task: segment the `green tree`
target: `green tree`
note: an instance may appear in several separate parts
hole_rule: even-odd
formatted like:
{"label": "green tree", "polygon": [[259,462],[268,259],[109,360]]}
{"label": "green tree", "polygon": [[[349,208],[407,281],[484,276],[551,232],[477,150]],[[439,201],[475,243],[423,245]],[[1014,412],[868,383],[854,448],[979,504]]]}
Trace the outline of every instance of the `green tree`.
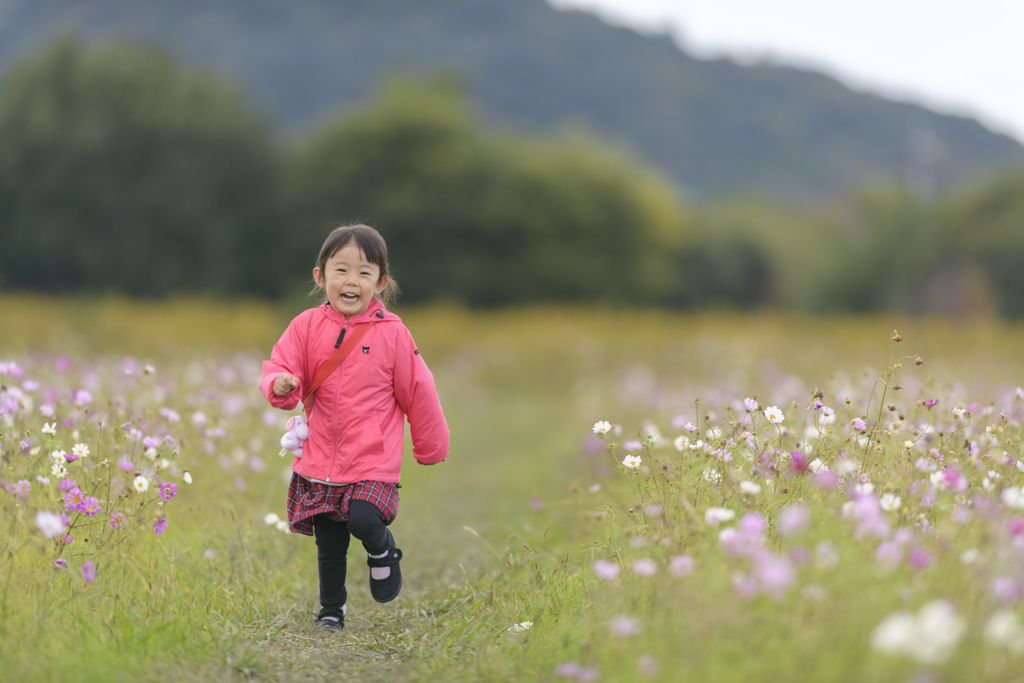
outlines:
{"label": "green tree", "polygon": [[321,240],[333,222],[368,221],[387,238],[395,272],[410,302],[452,297],[476,306],[535,301],[592,301],[654,303],[672,286],[677,254],[688,245],[688,217],[672,187],[625,155],[605,149],[577,134],[548,142],[486,132],[477,123],[456,86],[445,80],[419,87],[401,80],[392,82],[374,102],[329,123],[304,141],[293,157],[290,192],[295,234],[306,235],[296,258],[308,270]]}
{"label": "green tree", "polygon": [[269,130],[234,90],[213,79],[181,69],[164,53],[126,45],[88,47],[65,40],[13,67],[0,88],[0,266],[5,286],[63,293],[117,290],[150,297],[177,291],[225,293],[243,291],[270,294],[280,291],[274,257],[282,242],[279,184],[280,160]]}

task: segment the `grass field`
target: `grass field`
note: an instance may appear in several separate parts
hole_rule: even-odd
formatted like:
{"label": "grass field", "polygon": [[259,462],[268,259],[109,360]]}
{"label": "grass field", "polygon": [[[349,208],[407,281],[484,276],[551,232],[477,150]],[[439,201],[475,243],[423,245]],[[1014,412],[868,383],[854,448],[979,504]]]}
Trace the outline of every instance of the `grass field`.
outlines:
{"label": "grass field", "polygon": [[[262,304],[191,301],[64,300],[0,298],[0,361],[17,361],[21,377],[0,377],[10,389],[37,380],[39,389],[4,393],[3,480],[30,482],[30,493],[0,493],[0,654],[8,680],[449,680],[892,680],[1016,679],[1024,640],[1007,615],[1020,606],[1023,541],[1005,491],[1020,485],[1021,403],[1014,390],[1024,382],[1024,327],[997,322],[706,314],[552,308],[480,313],[445,307],[399,310],[434,373],[452,432],[451,457],[433,468],[407,462],[395,534],[405,554],[403,596],[385,607],[370,600],[362,558],[350,557],[348,629],[326,636],[309,628],[318,603],[313,540],[283,533],[263,520],[268,513],[284,514],[287,462],[276,455],[284,413],[267,425],[265,404],[255,387],[260,362],[287,323],[288,313]],[[46,539],[34,521],[38,509],[58,510],[49,454],[79,443],[92,452],[66,470],[105,506],[95,526],[75,526],[71,544]],[[914,613],[935,600],[947,600],[933,622],[904,620],[878,636],[876,629],[896,612]],[[156,476],[145,495],[131,491],[131,474],[115,466],[124,456]],[[142,435],[163,438],[152,461],[122,425],[130,420]],[[827,465],[838,481],[830,487],[800,463],[804,454]],[[836,417],[827,427],[812,406],[815,388]],[[56,435],[41,434],[46,403],[55,405]],[[599,439],[591,427],[604,419],[624,430]],[[177,483],[173,499],[157,498],[157,479]],[[736,519],[708,523],[708,508],[729,509]],[[810,517],[802,528],[779,518],[788,509]],[[112,510],[124,510],[127,524],[118,530],[105,523]],[[673,448],[677,436],[708,441],[701,448]],[[771,426],[761,411],[778,405],[785,421]],[[885,492],[902,499],[894,510],[876,509]],[[742,401],[748,396],[760,403],[752,425]],[[97,579],[87,584],[80,567],[91,559]],[[635,470],[620,464],[630,452],[642,459]],[[169,527],[157,536],[152,523],[163,515]],[[989,620],[1002,613],[1002,637]],[[74,400],[85,388],[93,401]]]}

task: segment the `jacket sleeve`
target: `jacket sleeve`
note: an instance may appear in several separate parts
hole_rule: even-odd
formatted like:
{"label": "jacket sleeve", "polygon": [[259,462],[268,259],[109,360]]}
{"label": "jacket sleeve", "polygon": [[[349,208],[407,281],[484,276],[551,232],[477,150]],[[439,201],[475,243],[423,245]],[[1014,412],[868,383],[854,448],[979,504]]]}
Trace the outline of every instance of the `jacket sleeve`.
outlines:
{"label": "jacket sleeve", "polygon": [[433,464],[443,461],[449,453],[450,433],[440,403],[432,374],[419,354],[409,331],[403,325],[396,346],[396,357],[394,369],[394,383],[395,395],[400,408],[408,417],[414,449],[414,457],[420,464]]}
{"label": "jacket sleeve", "polygon": [[[273,348],[270,360],[262,362],[262,377],[259,388],[273,407],[288,410],[295,409],[302,397],[308,384],[305,375],[305,363],[306,333],[305,316],[300,316],[293,320]],[[291,374],[299,378],[299,387],[284,396],[277,396],[272,389],[278,375],[283,373]]]}

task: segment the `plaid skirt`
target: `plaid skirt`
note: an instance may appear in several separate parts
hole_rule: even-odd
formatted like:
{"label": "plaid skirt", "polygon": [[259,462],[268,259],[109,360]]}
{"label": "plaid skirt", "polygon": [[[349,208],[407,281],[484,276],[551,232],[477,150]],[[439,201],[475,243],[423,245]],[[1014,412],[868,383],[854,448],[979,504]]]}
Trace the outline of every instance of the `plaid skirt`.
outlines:
{"label": "plaid skirt", "polygon": [[290,532],[313,536],[313,515],[326,514],[333,521],[348,521],[350,501],[361,500],[373,504],[380,510],[385,524],[390,526],[397,514],[399,496],[397,486],[393,483],[365,481],[347,485],[330,485],[313,482],[293,472],[289,487],[287,508]]}

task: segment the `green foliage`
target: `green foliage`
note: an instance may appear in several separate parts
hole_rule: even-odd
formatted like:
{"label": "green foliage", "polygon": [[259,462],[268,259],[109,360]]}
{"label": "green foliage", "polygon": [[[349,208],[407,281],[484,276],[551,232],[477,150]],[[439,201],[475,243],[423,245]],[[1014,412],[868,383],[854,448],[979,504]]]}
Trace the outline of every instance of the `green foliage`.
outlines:
{"label": "green foliage", "polygon": [[688,243],[688,219],[671,187],[624,155],[606,150],[578,135],[548,143],[485,133],[471,115],[467,104],[449,82],[424,87],[396,80],[372,103],[326,125],[302,144],[295,156],[291,192],[296,233],[305,235],[297,258],[307,265],[332,221],[366,221],[380,228],[388,242],[395,271],[409,302],[457,298],[474,305],[497,305],[518,302],[562,300],[622,302],[649,302],[666,293],[673,279],[674,258]]}
{"label": "green foliage", "polygon": [[0,91],[0,260],[4,285],[64,293],[114,290],[152,296],[178,291],[276,293],[277,281],[266,276],[273,264],[273,243],[282,239],[278,227],[277,177],[279,166],[270,133],[236,93],[212,79],[181,70],[168,55],[121,44],[93,49],[65,40],[11,69]]}

